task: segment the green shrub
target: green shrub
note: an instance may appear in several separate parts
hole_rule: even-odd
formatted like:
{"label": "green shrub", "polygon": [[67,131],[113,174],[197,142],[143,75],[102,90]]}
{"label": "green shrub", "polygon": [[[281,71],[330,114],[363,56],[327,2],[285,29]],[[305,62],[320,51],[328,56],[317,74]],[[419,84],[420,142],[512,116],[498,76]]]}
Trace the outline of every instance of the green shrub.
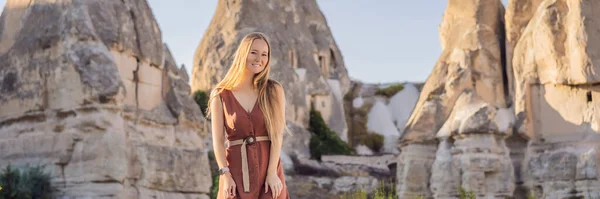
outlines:
{"label": "green shrub", "polygon": [[360,142],[360,144],[362,144],[366,146],[375,152],[379,153],[382,147],[383,147],[384,141],[384,136],[374,133],[369,133],[365,135],[364,134]]}
{"label": "green shrub", "polygon": [[394,95],[398,92],[404,89],[404,85],[402,83],[398,83],[389,86],[385,88],[380,89],[375,92],[376,95],[380,95],[388,97],[388,98],[393,96]]}
{"label": "green shrub", "polygon": [[396,191],[396,187],[395,183],[393,183],[387,184],[381,181],[380,182],[379,189],[378,187],[375,191],[374,199],[397,199],[398,197]]}
{"label": "green shrub", "polygon": [[349,128],[348,133],[349,139],[351,146],[356,146],[361,143],[361,140],[365,137],[368,132],[367,124],[368,118],[368,112],[373,105],[369,104],[364,106],[356,109],[351,107],[353,105],[350,105],[349,111],[345,111],[351,116],[348,122]]}
{"label": "green shrub", "polygon": [[209,97],[207,93],[206,92],[201,90],[198,90],[194,92],[193,97],[195,101],[199,106],[203,114],[206,115],[206,111],[208,106],[208,101]]}
{"label": "green shrub", "polygon": [[339,136],[327,126],[319,112],[311,108],[310,114],[309,125],[309,130],[312,135],[309,144],[310,153],[312,159],[316,159],[320,161],[322,155],[349,155],[355,152],[349,145],[339,138]]}
{"label": "green shrub", "polygon": [[216,174],[217,175],[213,174],[212,176],[212,180],[213,184],[210,191],[210,198],[212,199],[216,199],[218,195],[219,183],[220,175]]}
{"label": "green shrub", "polygon": [[12,168],[9,164],[0,175],[0,186],[3,190],[0,190],[0,199],[22,199],[39,198],[43,199],[47,198],[51,198],[51,189],[50,184],[51,176],[48,174],[43,172],[43,167],[39,166],[31,168],[21,169]]}
{"label": "green shrub", "polygon": [[347,92],[343,99],[344,111],[345,116],[345,120],[348,125],[348,144],[352,146],[356,145],[353,139],[354,137],[354,133],[353,128],[354,130],[352,119],[353,121],[353,108],[354,110],[352,103],[355,97],[354,89],[356,86],[354,83],[353,85],[349,92]]}
{"label": "green shrub", "polygon": [[361,189],[362,190],[356,190],[358,191],[348,193],[344,193],[344,195],[342,195],[341,194],[340,199],[367,199],[367,193],[366,191]]}
{"label": "green shrub", "polygon": [[475,193],[472,191],[468,191],[462,187],[459,186],[458,188],[459,196],[460,199],[476,199]]}
{"label": "green shrub", "polygon": [[357,146],[362,138],[362,137],[367,131],[366,125],[368,120],[367,116],[371,105],[366,104],[358,108],[354,108],[353,103],[354,99],[360,96],[359,94],[362,87],[362,83],[352,83],[352,87],[349,90],[344,97],[344,110],[346,123],[348,124],[348,144],[353,147]]}
{"label": "green shrub", "polygon": [[210,198],[212,199],[216,199],[218,194],[220,176],[218,172],[218,165],[213,151],[212,150],[208,152],[208,155],[209,165],[211,169],[212,185],[210,189]]}
{"label": "green shrub", "polygon": [[[364,189],[360,189],[347,193],[344,194],[340,196],[340,199],[365,199],[369,198],[378,199],[397,199],[398,197],[396,193],[396,186],[394,182],[393,184],[393,181],[386,182],[381,180],[379,182],[379,186],[374,191],[374,193],[368,194],[367,193]],[[419,199],[421,199],[424,197],[421,195],[415,198]],[[416,197],[411,198],[412,199]]]}

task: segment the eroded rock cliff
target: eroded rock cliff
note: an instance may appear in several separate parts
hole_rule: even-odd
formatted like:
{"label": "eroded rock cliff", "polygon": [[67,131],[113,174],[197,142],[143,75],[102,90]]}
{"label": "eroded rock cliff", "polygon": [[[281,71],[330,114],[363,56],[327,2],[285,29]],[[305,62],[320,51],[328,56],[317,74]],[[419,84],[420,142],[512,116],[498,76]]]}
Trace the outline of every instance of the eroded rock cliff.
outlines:
{"label": "eroded rock cliff", "polygon": [[600,8],[600,3],[596,1],[543,0],[545,1],[528,1],[529,5],[539,5],[532,9],[532,13],[511,15],[514,19],[520,17],[521,24],[526,24],[517,34],[511,62],[514,73],[514,107],[516,118],[516,132],[530,140],[522,164],[523,184],[543,198],[559,197],[563,198],[574,197],[600,197],[600,182],[598,174],[600,170],[598,166],[600,143],[600,55],[600,37],[597,33],[600,29],[600,23],[596,19],[600,14],[592,11]]}
{"label": "eroded rock cliff", "polygon": [[181,74],[167,47],[163,44],[160,31],[147,2],[143,0],[124,0],[23,1],[8,0],[0,19],[0,91],[0,166],[45,165],[46,172],[51,174],[54,194],[59,197],[166,198],[207,198],[211,184],[207,155],[203,140],[208,134],[206,122],[202,113],[190,96],[190,88],[185,79],[185,74]]}
{"label": "eroded rock cliff", "polygon": [[426,197],[443,198],[458,197],[459,187],[471,190],[480,197],[490,197],[497,198],[511,196],[515,188],[513,166],[504,140],[512,133],[512,114],[507,107],[504,64],[504,8],[499,0],[488,1],[480,0],[449,0],[440,27],[440,38],[443,51],[431,74],[425,84],[415,108],[410,117],[400,141],[401,154],[398,159],[398,193],[401,198],[422,195]]}
{"label": "eroded rock cliff", "polygon": [[337,46],[325,19],[315,0],[303,1],[296,0],[270,1],[261,2],[248,0],[234,1],[219,0],[213,19],[196,51],[192,73],[191,87],[193,91],[199,90],[210,91],[216,83],[222,79],[229,68],[234,54],[239,44],[240,39],[248,33],[257,31],[263,33],[270,39],[272,56],[271,65],[271,77],[282,83],[286,91],[287,104],[286,111],[286,118],[292,124],[306,129],[308,125],[310,108],[312,107],[319,111],[330,128],[336,132],[343,140],[347,140],[348,127],[344,118],[343,97],[350,87],[350,82],[341,53]]}
{"label": "eroded rock cliff", "polygon": [[423,194],[428,197],[445,198],[458,196],[458,186],[472,191],[479,197],[523,197],[531,193],[536,198],[557,198],[596,197],[600,195],[599,160],[598,150],[600,146],[599,84],[598,49],[600,23],[596,20],[598,13],[592,11],[600,8],[600,3],[592,1],[550,0],[510,0],[506,15],[500,1],[449,0],[440,29],[443,52],[426,84],[398,145],[402,150],[398,162],[399,195],[404,196]]}

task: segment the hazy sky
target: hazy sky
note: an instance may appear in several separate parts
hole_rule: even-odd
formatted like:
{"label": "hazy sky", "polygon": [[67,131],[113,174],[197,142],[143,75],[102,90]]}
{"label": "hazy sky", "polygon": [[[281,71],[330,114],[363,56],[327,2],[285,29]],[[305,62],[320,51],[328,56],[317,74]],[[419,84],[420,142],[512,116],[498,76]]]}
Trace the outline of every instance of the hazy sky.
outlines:
{"label": "hazy sky", "polygon": [[[448,0],[413,0],[409,1],[393,0],[317,0],[344,58],[345,64],[351,77],[369,83],[405,81],[425,81],[432,69],[441,52],[438,33],[439,25]],[[161,29],[164,41],[170,48],[178,65],[185,64],[190,74],[195,50],[211,20],[218,0],[148,0]],[[0,0],[0,5],[4,6],[6,0]]]}
{"label": "hazy sky", "polygon": [[[438,35],[438,26],[441,20],[447,0],[422,0],[412,1],[390,0],[316,0],[326,18],[335,40],[340,49],[350,76],[365,82],[420,81],[425,81],[432,69],[441,51]],[[178,64],[184,63],[190,72],[195,50],[211,20],[216,7],[217,0],[149,0],[150,4],[163,32],[163,38],[173,52]]]}

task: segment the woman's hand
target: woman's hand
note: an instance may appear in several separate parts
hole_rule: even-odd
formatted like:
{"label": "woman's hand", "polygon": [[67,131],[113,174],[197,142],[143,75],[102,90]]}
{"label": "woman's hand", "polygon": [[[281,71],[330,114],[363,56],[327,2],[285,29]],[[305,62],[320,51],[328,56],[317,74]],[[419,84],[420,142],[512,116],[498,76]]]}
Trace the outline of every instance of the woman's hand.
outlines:
{"label": "woman's hand", "polygon": [[223,191],[225,198],[234,198],[236,193],[236,185],[231,175],[232,174],[228,172],[226,173],[221,175],[219,180],[223,182],[223,187],[221,187],[225,190]]}
{"label": "woman's hand", "polygon": [[279,177],[275,174],[268,174],[266,178],[265,187],[265,193],[269,192],[268,191],[268,188],[271,188],[272,196],[273,198],[277,198],[281,193],[282,188],[282,183]]}

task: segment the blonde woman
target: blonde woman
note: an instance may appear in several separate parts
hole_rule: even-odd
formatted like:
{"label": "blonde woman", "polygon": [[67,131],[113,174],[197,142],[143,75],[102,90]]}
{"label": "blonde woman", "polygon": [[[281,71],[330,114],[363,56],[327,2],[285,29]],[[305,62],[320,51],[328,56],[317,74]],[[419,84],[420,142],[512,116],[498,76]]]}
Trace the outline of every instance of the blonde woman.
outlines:
{"label": "blonde woman", "polygon": [[[238,198],[242,199],[251,198],[289,198],[284,175],[280,159],[283,132],[285,128],[285,100],[284,89],[278,82],[269,79],[271,50],[268,40],[262,33],[250,33],[243,38],[236,52],[232,65],[222,81],[218,83],[211,93],[207,114],[211,115],[212,134],[214,151],[220,174],[218,198]],[[224,139],[228,139],[228,147],[225,148]]]}

